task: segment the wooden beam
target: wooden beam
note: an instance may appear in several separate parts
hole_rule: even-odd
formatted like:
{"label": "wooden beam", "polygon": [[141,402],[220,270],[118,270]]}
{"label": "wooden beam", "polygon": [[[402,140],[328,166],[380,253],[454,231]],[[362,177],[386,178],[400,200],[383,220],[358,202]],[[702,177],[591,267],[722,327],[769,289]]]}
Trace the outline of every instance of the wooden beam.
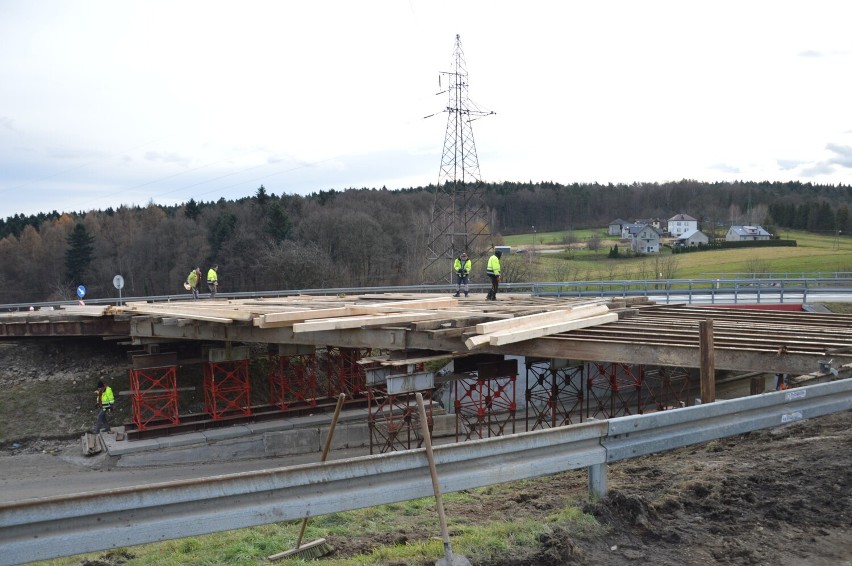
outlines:
{"label": "wooden beam", "polygon": [[368,314],[372,312],[362,307],[343,306],[339,307],[316,309],[305,309],[294,311],[270,313],[257,316],[254,320],[254,325],[263,328],[270,328],[278,326],[289,326],[295,323],[315,319],[321,319]]}
{"label": "wooden beam", "polygon": [[708,319],[700,322],[699,342],[700,356],[701,361],[700,370],[700,387],[702,403],[711,403],[715,401],[715,361],[714,350],[713,319]]}
{"label": "wooden beam", "polygon": [[359,328],[367,326],[386,325],[397,324],[426,319],[438,318],[444,315],[439,312],[415,312],[406,313],[366,316],[356,316],[341,318],[335,318],[293,324],[293,332],[298,333],[324,331],[329,330],[338,330]]}
{"label": "wooden beam", "polygon": [[508,330],[469,338],[465,343],[468,348],[472,349],[485,343],[495,346],[499,346],[523,341],[563,332],[617,321],[619,316],[615,313],[608,313],[595,316],[587,317],[534,327],[515,330]]}

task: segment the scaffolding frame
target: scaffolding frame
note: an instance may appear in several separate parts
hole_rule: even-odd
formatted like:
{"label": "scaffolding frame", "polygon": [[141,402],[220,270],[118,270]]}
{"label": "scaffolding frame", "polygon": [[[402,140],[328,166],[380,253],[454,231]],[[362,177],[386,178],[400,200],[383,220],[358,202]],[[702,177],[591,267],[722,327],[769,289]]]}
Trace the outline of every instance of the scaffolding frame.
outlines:
{"label": "scaffolding frame", "polygon": [[216,362],[208,362],[203,365],[203,372],[205,411],[214,420],[219,420],[231,416],[251,416],[249,366],[248,359],[239,360]]}
{"label": "scaffolding frame", "polygon": [[131,419],[138,430],[146,430],[152,426],[167,423],[173,425],[179,424],[180,420],[178,409],[177,380],[176,366],[166,366],[149,368],[133,368],[129,370],[130,384],[132,392],[131,405]]}

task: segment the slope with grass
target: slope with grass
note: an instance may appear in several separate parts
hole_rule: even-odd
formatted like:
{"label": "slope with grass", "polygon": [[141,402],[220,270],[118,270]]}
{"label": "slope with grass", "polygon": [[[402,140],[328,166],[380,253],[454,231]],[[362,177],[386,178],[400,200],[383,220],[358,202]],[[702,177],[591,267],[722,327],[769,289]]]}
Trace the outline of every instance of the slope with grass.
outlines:
{"label": "slope with grass", "polygon": [[[595,251],[576,249],[579,245],[558,253],[537,253],[531,258],[533,234],[517,235],[505,238],[506,243],[516,247],[523,247],[528,253],[504,255],[504,262],[510,267],[509,271],[521,275],[514,281],[572,281],[656,279],[661,271],[666,279],[714,279],[720,277],[739,277],[762,276],[769,274],[792,277],[830,276],[837,272],[852,273],[852,238],[845,236],[832,236],[793,231],[784,231],[784,237],[798,241],[796,247],[763,247],[705,251],[674,255],[666,248],[659,254],[612,259],[608,257],[609,248],[617,244],[622,251],[628,243],[607,239],[604,229],[597,232],[602,239],[602,248]],[[537,251],[552,247],[565,249],[566,245],[560,244],[563,233],[536,234]],[[512,264],[524,265],[524,269],[511,269]]]}

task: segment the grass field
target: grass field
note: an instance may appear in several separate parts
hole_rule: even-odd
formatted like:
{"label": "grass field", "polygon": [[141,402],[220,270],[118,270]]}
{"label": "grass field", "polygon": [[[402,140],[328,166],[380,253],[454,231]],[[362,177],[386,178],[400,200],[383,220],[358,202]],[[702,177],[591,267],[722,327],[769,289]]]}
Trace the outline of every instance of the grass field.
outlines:
{"label": "grass field", "polygon": [[[852,237],[846,236],[839,237],[794,231],[783,231],[784,238],[796,240],[797,247],[750,248],[674,254],[666,247],[661,253],[628,258],[609,259],[608,252],[616,244],[624,251],[628,243],[613,239],[601,230],[576,230],[570,234],[563,232],[531,233],[505,237],[504,242],[515,249],[525,249],[525,254],[511,254],[503,259],[514,276],[506,279],[512,281],[561,281],[655,279],[662,273],[665,279],[703,279],[776,276],[783,277],[830,276],[837,272],[852,272]],[[601,238],[600,248],[595,251],[588,250],[585,244],[594,233]],[[564,250],[556,253],[543,253],[548,248],[560,248]],[[576,242],[569,246],[566,241]]]}

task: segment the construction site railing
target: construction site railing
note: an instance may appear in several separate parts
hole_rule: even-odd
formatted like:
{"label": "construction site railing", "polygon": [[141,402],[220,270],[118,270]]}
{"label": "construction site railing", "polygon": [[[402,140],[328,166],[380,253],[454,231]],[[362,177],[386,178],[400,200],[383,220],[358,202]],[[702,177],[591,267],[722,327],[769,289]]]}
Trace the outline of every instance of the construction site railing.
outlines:
{"label": "construction site railing", "polygon": [[[821,278],[666,279],[544,282],[501,282],[500,289],[504,292],[528,293],[539,296],[580,297],[630,297],[647,296],[661,302],[674,302],[724,304],[772,302],[803,303],[815,298],[836,294],[852,296],[852,278],[825,277]],[[455,293],[456,285],[412,285],[408,286],[393,286],[307,289],[228,293],[218,292],[217,299],[242,299],[297,296],[302,295],[323,295],[328,296],[397,293]],[[119,297],[87,299],[86,305],[115,305],[128,302],[171,302],[193,300],[191,293],[176,295],[165,295],[141,297]],[[0,305],[0,312],[60,308],[67,305],[78,305],[78,300],[32,303],[17,303]],[[486,294],[490,288],[490,284],[470,284],[470,293]]]}
{"label": "construction site railing", "polygon": [[[399,452],[227,475],[0,504],[0,565],[7,565],[286,521],[426,497],[433,493],[428,463],[424,448]],[[852,378],[832,382],[644,415],[635,415],[435,447],[434,452],[442,492],[452,492],[558,473],[588,467],[591,491],[600,494],[606,493],[606,464],[645,455],[852,409]]]}

